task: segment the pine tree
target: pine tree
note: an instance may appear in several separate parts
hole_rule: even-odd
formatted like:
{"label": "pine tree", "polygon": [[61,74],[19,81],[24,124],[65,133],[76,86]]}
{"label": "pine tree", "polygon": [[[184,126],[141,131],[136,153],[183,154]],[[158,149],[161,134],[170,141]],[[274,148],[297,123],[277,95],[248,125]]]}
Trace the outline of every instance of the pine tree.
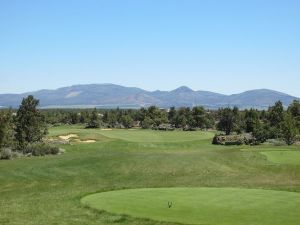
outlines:
{"label": "pine tree", "polygon": [[238,130],[240,128],[238,127],[239,121],[239,111],[237,107],[233,108],[235,109],[228,108],[220,109],[219,112],[220,119],[218,124],[217,125],[218,130],[224,131],[226,135],[230,135],[234,130]]}
{"label": "pine tree", "polygon": [[132,127],[133,126],[133,122],[134,122],[132,118],[130,117],[132,116],[127,115],[123,115],[121,118],[121,122],[124,127],[127,128],[127,129]]}
{"label": "pine tree", "polygon": [[100,119],[97,111],[96,108],[92,111],[90,118],[89,117],[89,121],[86,127],[87,128],[99,128],[100,126]]}
{"label": "pine tree", "polygon": [[284,121],[282,125],[282,129],[283,137],[286,143],[286,144],[291,145],[295,142],[297,133],[298,133],[298,128],[297,130],[296,122],[292,115],[289,113],[287,113],[284,117]]}
{"label": "pine tree", "polygon": [[270,107],[268,111],[268,119],[270,127],[270,136],[273,138],[277,138],[281,137],[281,127],[282,123],[284,120],[284,109],[283,105],[281,101],[277,101],[274,106]]}
{"label": "pine tree", "polygon": [[248,133],[252,133],[256,127],[259,122],[259,115],[258,111],[254,109],[249,109],[251,110],[246,110],[244,119],[245,125],[245,131]]}
{"label": "pine tree", "polygon": [[300,101],[298,100],[294,100],[292,104],[289,106],[288,110],[289,114],[290,112],[291,114],[296,121],[296,125],[299,131],[300,131]]}
{"label": "pine tree", "polygon": [[0,148],[3,147],[14,147],[14,137],[13,122],[13,118],[11,109],[6,111],[0,111]]}
{"label": "pine tree", "polygon": [[32,95],[27,96],[29,97],[23,99],[21,104],[17,112],[16,121],[16,134],[15,136],[18,143],[18,147],[23,150],[29,143],[40,142],[47,133],[47,126],[45,120],[45,118],[40,112],[37,108],[39,104],[39,100],[35,99]]}

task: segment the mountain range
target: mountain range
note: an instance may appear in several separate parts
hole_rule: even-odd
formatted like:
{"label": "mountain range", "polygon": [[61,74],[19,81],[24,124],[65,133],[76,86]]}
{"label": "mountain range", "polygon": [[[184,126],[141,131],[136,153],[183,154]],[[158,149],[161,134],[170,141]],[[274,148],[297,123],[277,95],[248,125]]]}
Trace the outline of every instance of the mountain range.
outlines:
{"label": "mountain range", "polygon": [[42,90],[20,94],[0,94],[0,106],[5,107],[12,107],[14,108],[19,106],[23,98],[29,95],[33,95],[40,100],[40,106],[43,108],[83,108],[92,107],[113,108],[117,107],[124,108],[136,108],[154,105],[165,108],[173,106],[178,107],[184,106],[189,107],[200,105],[211,109],[215,109],[220,107],[237,106],[240,108],[251,108],[264,109],[272,105],[279,100],[283,102],[284,106],[288,106],[293,100],[298,100],[299,98],[287,94],[272,90],[266,89],[262,89],[252,90],[237,94],[227,95],[206,91],[195,91],[185,86],[183,86],[171,91],[148,91],[134,87],[128,87],[112,84],[89,84],[87,85],[76,85],[68,87],[64,87],[54,90]]}

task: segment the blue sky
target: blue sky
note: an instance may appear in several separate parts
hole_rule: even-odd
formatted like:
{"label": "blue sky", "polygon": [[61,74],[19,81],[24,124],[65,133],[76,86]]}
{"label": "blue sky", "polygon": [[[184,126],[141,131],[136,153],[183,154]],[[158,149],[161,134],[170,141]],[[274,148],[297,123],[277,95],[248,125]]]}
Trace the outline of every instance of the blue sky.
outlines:
{"label": "blue sky", "polygon": [[195,90],[208,90],[228,94],[236,93],[251,89],[264,88],[274,89],[300,97],[300,1],[296,0],[235,0],[222,1],[212,0],[141,0],[137,1],[121,0],[94,0],[47,0],[25,0],[0,0],[0,93],[12,92],[16,93],[47,88],[51,89],[76,84],[99,83],[113,83],[128,86],[136,86],[149,90],[170,90],[185,84]]}

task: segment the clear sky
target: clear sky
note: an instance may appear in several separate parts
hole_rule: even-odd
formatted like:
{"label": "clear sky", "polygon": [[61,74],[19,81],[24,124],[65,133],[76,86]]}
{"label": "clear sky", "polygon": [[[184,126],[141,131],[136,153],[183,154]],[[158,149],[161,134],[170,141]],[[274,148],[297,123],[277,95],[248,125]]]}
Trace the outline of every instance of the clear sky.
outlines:
{"label": "clear sky", "polygon": [[51,89],[76,84],[99,83],[112,83],[143,88],[147,90],[170,90],[185,84],[195,90],[208,90],[228,94],[237,93],[248,89],[267,88],[285,92],[300,97],[300,0],[294,0],[175,0],[138,0],[134,1],[124,0],[80,0],[0,0],[0,93],[12,92],[17,93],[47,88]]}

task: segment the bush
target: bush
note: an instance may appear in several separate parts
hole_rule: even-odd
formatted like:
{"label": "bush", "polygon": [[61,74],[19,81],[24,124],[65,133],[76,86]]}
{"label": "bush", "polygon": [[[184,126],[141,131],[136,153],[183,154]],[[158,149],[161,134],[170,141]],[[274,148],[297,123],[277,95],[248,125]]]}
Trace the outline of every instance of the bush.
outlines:
{"label": "bush", "polygon": [[54,155],[59,153],[60,151],[58,147],[44,143],[38,142],[40,143],[35,143],[27,145],[23,152],[24,154],[36,156],[42,156],[52,154]]}
{"label": "bush", "polygon": [[183,131],[197,131],[198,129],[194,127],[186,126],[188,127],[183,128]]}
{"label": "bush", "polygon": [[13,154],[10,148],[2,148],[4,149],[0,149],[0,160],[8,160],[12,158]]}
{"label": "bush", "polygon": [[268,138],[267,143],[275,146],[283,146],[287,144],[283,141],[284,140],[279,139],[269,139]]}
{"label": "bush", "polygon": [[213,139],[212,144],[221,145],[239,145],[248,144],[246,145],[254,144],[254,140],[252,136],[250,134],[238,135],[226,135],[228,136],[222,135],[218,135],[216,134]]}
{"label": "bush", "polygon": [[228,136],[222,135],[215,135],[212,142],[213,144],[222,145],[240,145],[244,143],[243,141],[243,137],[242,137],[239,135],[226,135]]}
{"label": "bush", "polygon": [[274,136],[273,134],[269,134],[269,132],[267,128],[262,126],[263,125],[257,125],[254,129],[252,133],[253,137],[254,137],[255,141],[256,144],[260,144],[266,142],[266,140],[267,140],[269,136]]}
{"label": "bush", "polygon": [[162,125],[152,127],[153,130],[168,131],[174,131],[174,128],[169,124],[160,124]]}
{"label": "bush", "polygon": [[225,145],[243,145],[244,144],[243,140],[237,140],[235,141],[227,141],[226,140]]}

